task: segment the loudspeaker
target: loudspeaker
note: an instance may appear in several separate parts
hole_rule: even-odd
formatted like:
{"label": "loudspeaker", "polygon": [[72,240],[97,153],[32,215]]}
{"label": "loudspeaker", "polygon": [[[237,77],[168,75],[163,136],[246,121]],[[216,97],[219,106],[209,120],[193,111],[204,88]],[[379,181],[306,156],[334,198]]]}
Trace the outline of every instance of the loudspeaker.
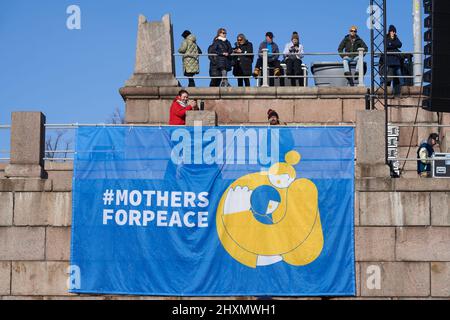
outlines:
{"label": "loudspeaker", "polygon": [[425,57],[424,62],[424,71],[423,80],[426,84],[423,89],[423,93],[426,97],[423,102],[423,109],[435,112],[450,112],[450,17],[450,0],[424,0],[424,9],[426,16],[424,22],[425,29],[424,40],[426,43],[424,50]]}

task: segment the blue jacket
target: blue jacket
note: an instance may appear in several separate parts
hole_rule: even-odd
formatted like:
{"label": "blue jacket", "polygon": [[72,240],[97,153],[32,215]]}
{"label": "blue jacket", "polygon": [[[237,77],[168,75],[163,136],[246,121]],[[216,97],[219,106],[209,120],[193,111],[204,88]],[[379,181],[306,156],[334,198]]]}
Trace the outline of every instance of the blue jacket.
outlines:
{"label": "blue jacket", "polygon": [[[262,50],[267,48],[267,41],[264,41],[260,44],[259,49],[259,56],[262,57]],[[268,54],[268,62],[272,62],[277,60],[279,59],[279,55],[272,55]],[[278,45],[274,42],[272,42],[272,53],[280,53]]]}
{"label": "blue jacket", "polygon": [[[419,153],[419,152],[422,148],[426,148],[427,152],[427,157],[429,158],[434,154],[434,150],[432,146],[426,142],[423,142],[419,147],[417,151],[417,158],[420,158]],[[429,163],[425,164],[420,160],[418,160],[417,163],[417,171],[419,174],[423,172],[430,172],[431,170],[431,166]]]}

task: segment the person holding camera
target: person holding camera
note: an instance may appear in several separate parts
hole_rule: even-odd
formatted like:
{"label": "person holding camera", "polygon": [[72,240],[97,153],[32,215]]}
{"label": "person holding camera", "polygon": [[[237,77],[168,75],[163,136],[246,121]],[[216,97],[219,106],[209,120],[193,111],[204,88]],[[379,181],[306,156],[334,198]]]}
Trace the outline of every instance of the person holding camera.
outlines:
{"label": "person holding camera", "polygon": [[291,38],[291,41],[285,45],[284,53],[287,70],[287,76],[295,76],[290,78],[291,82],[291,86],[297,86],[297,79],[300,86],[303,86],[304,78],[298,77],[303,75],[302,68],[302,60],[304,51],[303,46],[299,41],[299,37],[298,33],[294,31]]}
{"label": "person holding camera", "polygon": [[[237,37],[237,41],[232,52],[239,55],[233,56],[234,60],[233,75],[237,77],[241,77],[245,76],[250,77],[252,73],[252,64],[254,59],[253,52],[253,46],[251,42],[246,39],[245,35],[241,33]],[[237,80],[239,88],[245,84],[246,88],[250,86],[250,78],[238,78]],[[250,55],[241,55],[243,54],[252,54]]]}

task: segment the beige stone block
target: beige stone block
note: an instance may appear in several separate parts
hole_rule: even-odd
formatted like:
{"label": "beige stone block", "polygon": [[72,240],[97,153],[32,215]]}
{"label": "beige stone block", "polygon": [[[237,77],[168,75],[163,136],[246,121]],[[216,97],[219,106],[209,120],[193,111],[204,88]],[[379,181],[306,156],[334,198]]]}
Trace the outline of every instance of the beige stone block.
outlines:
{"label": "beige stone block", "polygon": [[450,262],[431,262],[431,293],[432,297],[450,297]]}
{"label": "beige stone block", "polygon": [[26,225],[59,226],[67,226],[71,225],[71,207],[72,209],[71,193],[67,192],[39,193],[23,192],[15,193],[14,225],[22,226]]}
{"label": "beige stone block", "polygon": [[355,227],[355,257],[356,261],[395,261],[395,227]]}
{"label": "beige stone block", "polygon": [[12,225],[13,215],[13,193],[11,192],[0,192],[0,226],[8,226]]}
{"label": "beige stone block", "polygon": [[143,99],[128,99],[126,102],[126,106],[125,119],[126,123],[148,123],[149,119],[149,100]]}
{"label": "beige stone block", "polygon": [[300,123],[338,123],[342,122],[342,99],[295,99],[294,114],[294,121]]}
{"label": "beige stone block", "polygon": [[149,99],[148,104],[149,112],[148,110],[149,117],[149,123],[169,124],[170,110],[173,100],[150,100]]}
{"label": "beige stone block", "polygon": [[422,192],[360,192],[360,226],[393,226],[416,225],[430,225],[430,194]]}
{"label": "beige stone block", "polygon": [[[399,147],[398,150],[398,157],[401,158],[407,158],[412,160],[410,161],[400,161],[400,168],[404,168],[404,171],[411,171],[414,173],[412,177],[417,178],[417,162],[413,160],[417,158],[416,147],[409,148],[409,147]],[[405,175],[402,174],[402,177],[405,178]],[[409,153],[408,155],[408,150],[409,149]]]}
{"label": "beige stone block", "polygon": [[[425,110],[421,108],[417,109],[416,107],[411,107],[402,106],[398,107],[390,107],[390,122],[397,123],[414,123],[417,114],[417,122],[420,123],[427,122],[425,123],[437,122],[437,118],[436,114]],[[404,101],[403,104],[407,104],[407,101]]]}
{"label": "beige stone block", "polygon": [[70,259],[71,228],[67,227],[47,227],[46,242],[46,260],[51,261],[69,261]]}
{"label": "beige stone block", "polygon": [[25,179],[19,178],[21,179],[8,178],[10,179],[0,179],[0,192],[10,192],[14,191],[19,192],[30,192],[51,191],[52,189],[52,180],[44,179]]}
{"label": "beige stone block", "polygon": [[199,122],[201,126],[217,126],[217,116],[215,111],[206,110],[202,110],[200,111],[187,111],[186,116],[186,124],[187,126],[191,126],[198,125]]}
{"label": "beige stone block", "polygon": [[359,226],[360,224],[360,219],[359,215],[360,207],[359,200],[360,196],[358,191],[355,191],[354,198],[354,224],[355,226]]}
{"label": "beige stone block", "polygon": [[431,192],[431,224],[435,226],[450,226],[450,192]]}
{"label": "beige stone block", "polygon": [[[385,165],[385,148],[386,144],[385,137],[385,114],[381,111],[357,111],[357,124],[355,133],[357,137],[357,145],[356,145],[358,152],[357,165],[367,165],[372,166],[375,164]],[[367,176],[373,177],[372,175],[362,175]],[[371,135],[367,135],[369,131]]]}
{"label": "beige stone block", "polygon": [[68,277],[67,271],[69,266],[69,262],[28,262],[18,261],[12,263],[12,287],[11,289],[12,295],[38,295],[53,295],[55,296],[68,295],[67,281]]}
{"label": "beige stone block", "polygon": [[260,100],[249,100],[249,122],[254,123],[268,123],[268,117],[267,110],[272,109],[278,113],[281,123],[286,122],[294,122],[294,100],[290,99],[262,99]]}
{"label": "beige stone block", "polygon": [[343,99],[343,122],[348,122],[355,123],[356,121],[356,111],[366,110],[365,109],[365,99]]}
{"label": "beige stone block", "polygon": [[9,295],[10,293],[10,284],[11,266],[11,262],[0,262],[0,295]]}
{"label": "beige stone block", "polygon": [[52,191],[57,192],[68,192],[72,191],[72,187],[73,171],[49,171],[48,174],[48,179],[52,179]]}
{"label": "beige stone block", "polygon": [[0,260],[44,260],[45,233],[45,229],[37,227],[32,228],[24,227],[0,227]]}
{"label": "beige stone block", "polygon": [[[430,264],[417,262],[365,262],[361,264],[361,292],[362,296],[371,297],[425,297],[430,295]],[[377,280],[378,276],[380,276],[379,287]]]}
{"label": "beige stone block", "polygon": [[411,154],[414,155],[416,154],[417,143],[418,139],[418,134],[419,128],[417,127],[400,127],[399,137],[398,144],[399,147],[407,147],[411,146]]}
{"label": "beige stone block", "polygon": [[404,227],[397,229],[396,252],[396,259],[399,261],[450,261],[450,227],[429,227],[425,228],[421,227]]}
{"label": "beige stone block", "polygon": [[2,296],[4,297],[0,297],[3,300],[15,301],[20,300],[43,300],[43,297],[41,296]]}
{"label": "beige stone block", "polygon": [[249,100],[209,100],[205,105],[205,110],[214,110],[217,114],[219,124],[241,124],[249,122]]}

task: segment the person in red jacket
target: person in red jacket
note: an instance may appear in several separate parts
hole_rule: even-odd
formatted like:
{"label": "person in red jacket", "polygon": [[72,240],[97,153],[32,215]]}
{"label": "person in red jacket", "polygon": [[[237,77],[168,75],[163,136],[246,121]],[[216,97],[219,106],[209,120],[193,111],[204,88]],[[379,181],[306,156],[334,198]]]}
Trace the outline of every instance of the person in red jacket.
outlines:
{"label": "person in red jacket", "polygon": [[186,112],[190,110],[198,110],[197,104],[195,100],[190,103],[193,105],[188,105],[189,93],[185,90],[180,90],[177,97],[174,100],[171,106],[170,111],[169,125],[185,125],[186,121]]}

